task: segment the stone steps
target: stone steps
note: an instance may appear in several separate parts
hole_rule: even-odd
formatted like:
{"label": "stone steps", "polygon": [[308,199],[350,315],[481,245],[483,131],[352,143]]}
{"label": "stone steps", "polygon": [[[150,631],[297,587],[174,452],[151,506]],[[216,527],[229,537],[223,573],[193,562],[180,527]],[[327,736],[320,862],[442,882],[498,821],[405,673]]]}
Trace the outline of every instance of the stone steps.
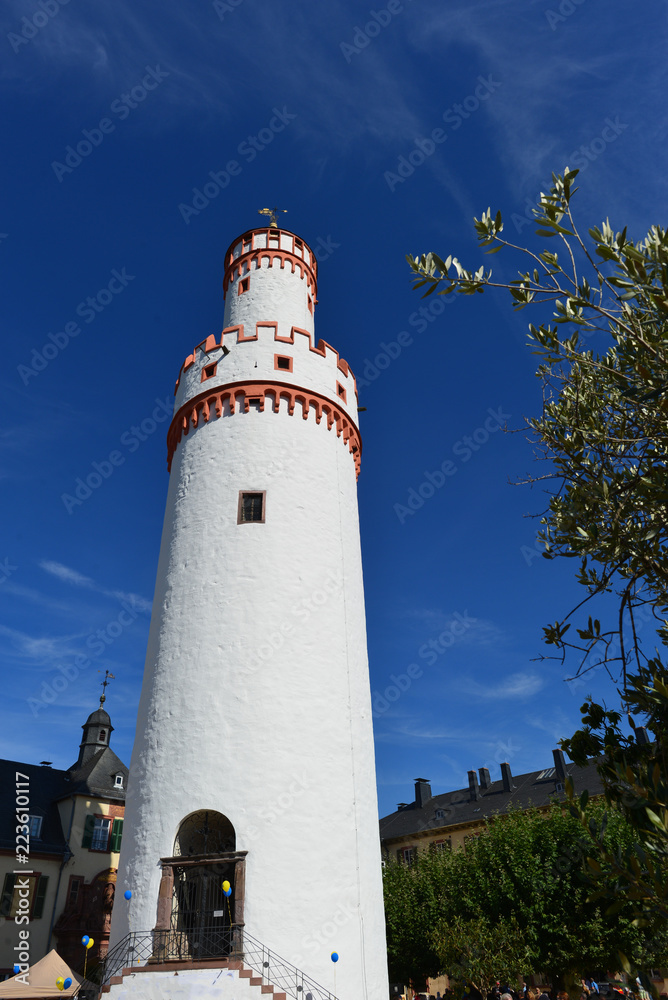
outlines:
{"label": "stone steps", "polygon": [[259,1000],[264,997],[270,997],[274,1000],[287,1000],[286,994],[277,990],[240,961],[217,960],[191,963],[174,962],[123,969],[121,974],[111,978],[110,982],[102,988],[102,993],[109,995],[105,1000],[180,1000]]}

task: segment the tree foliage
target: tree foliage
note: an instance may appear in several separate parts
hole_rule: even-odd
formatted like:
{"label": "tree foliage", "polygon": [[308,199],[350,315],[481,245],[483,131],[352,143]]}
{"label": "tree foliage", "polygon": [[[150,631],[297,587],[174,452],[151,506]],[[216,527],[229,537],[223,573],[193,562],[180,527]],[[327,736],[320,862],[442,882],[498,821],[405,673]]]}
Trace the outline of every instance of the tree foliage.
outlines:
{"label": "tree foliage", "polygon": [[[603,666],[620,684],[620,712],[589,701],[583,706],[583,728],[562,744],[576,762],[603,754],[601,769],[609,805],[621,808],[636,834],[634,845],[615,857],[604,851],[601,824],[590,822],[585,802],[572,805],[590,839],[592,873],[600,863],[612,875],[602,890],[615,897],[622,891],[631,895],[642,920],[668,915],[668,888],[663,874],[668,858],[668,773],[666,769],[666,735],[668,731],[668,671],[655,644],[668,645],[668,234],[654,225],[643,240],[634,243],[625,230],[616,233],[607,221],[582,235],[570,210],[577,171],[567,170],[553,177],[552,190],[541,195],[535,212],[538,237],[559,242],[561,250],[534,251],[505,240],[501,214],[488,211],[474,221],[479,244],[488,254],[506,250],[530,264],[515,280],[493,280],[490,270],[467,271],[454,256],[443,260],[434,253],[408,259],[418,286],[428,294],[477,294],[491,287],[509,290],[514,307],[551,306],[551,320],[529,328],[544,394],[542,414],[526,422],[541,457],[550,464],[545,473],[528,481],[543,483],[550,494],[540,533],[547,558],[563,557],[577,559],[577,578],[586,591],[583,600],[568,613],[544,627],[544,639],[563,661],[568,651],[577,656],[575,676]],[[605,594],[615,598],[613,618],[603,622],[585,606]],[[638,745],[637,724],[646,724],[655,739],[650,747]],[[647,622],[652,626],[649,648],[641,633]]]}
{"label": "tree foliage", "polygon": [[[584,972],[618,967],[619,953],[638,965],[665,955],[665,939],[634,925],[631,901],[609,916],[606,901],[589,902],[589,890],[580,873],[588,841],[577,820],[556,803],[547,814],[536,809],[515,812],[493,819],[487,829],[467,843],[465,850],[419,852],[412,865],[390,861],[384,871],[385,901],[391,979],[423,984],[424,978],[447,972],[460,995],[467,983],[474,983],[485,996],[487,982],[541,971],[554,983],[563,986]],[[632,841],[632,830],[617,811],[610,818],[604,832],[605,849],[625,851]],[[603,805],[594,806],[594,813],[600,821]]]}
{"label": "tree foliage", "polygon": [[[633,900],[637,919],[649,927],[668,919],[668,776],[666,756],[666,734],[668,730],[668,687],[661,671],[653,665],[649,668],[641,667],[637,674],[629,676],[625,700],[630,713],[642,715],[653,737],[651,748],[638,742],[622,730],[622,714],[589,702],[582,706],[585,727],[562,744],[576,762],[582,764],[588,756],[600,756],[599,770],[604,780],[605,796],[610,808],[622,810],[634,832],[633,843],[613,850],[605,841],[605,815],[600,822],[590,816],[585,795],[575,802],[571,789],[572,814],[577,817],[589,837],[587,856],[594,896],[612,899],[611,912],[615,911],[621,898]],[[628,972],[628,961],[623,963]]]}
{"label": "tree foliage", "polygon": [[497,981],[507,984],[516,983],[519,971],[531,968],[531,950],[524,939],[517,920],[514,915],[507,921],[490,922],[484,915],[470,920],[456,916],[447,921],[441,921],[431,935],[434,948],[443,969],[448,972],[454,993],[459,997],[472,986],[485,999]]}

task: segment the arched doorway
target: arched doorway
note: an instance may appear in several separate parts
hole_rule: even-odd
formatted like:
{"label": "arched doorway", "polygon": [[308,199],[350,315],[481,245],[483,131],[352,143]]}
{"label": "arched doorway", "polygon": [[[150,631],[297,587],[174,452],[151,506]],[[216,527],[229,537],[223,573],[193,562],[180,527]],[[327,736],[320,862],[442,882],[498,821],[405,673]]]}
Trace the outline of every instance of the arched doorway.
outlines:
{"label": "arched doorway", "polygon": [[[226,816],[213,810],[199,810],[184,817],[175,836],[173,857],[161,859],[163,873],[161,882],[156,932],[163,932],[159,935],[161,958],[166,961],[179,959],[204,960],[242,953],[245,868],[246,851],[237,852],[234,826]],[[223,885],[229,881],[230,894],[226,896]]]}

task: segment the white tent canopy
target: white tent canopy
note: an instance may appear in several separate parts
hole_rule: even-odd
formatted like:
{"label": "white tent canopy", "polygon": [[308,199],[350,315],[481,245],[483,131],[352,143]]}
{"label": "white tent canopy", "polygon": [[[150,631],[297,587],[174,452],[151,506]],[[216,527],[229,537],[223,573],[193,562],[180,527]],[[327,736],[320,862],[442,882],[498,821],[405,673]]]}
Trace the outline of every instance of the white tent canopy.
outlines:
{"label": "white tent canopy", "polygon": [[[83,981],[82,977],[72,971],[65,961],[58,954],[54,948],[43,958],[29,969],[26,975],[19,974],[0,983],[0,1000],[31,1000],[31,998],[47,998],[72,997]],[[56,985],[56,981],[61,975],[63,979],[72,978],[72,984],[69,989],[60,991]]]}

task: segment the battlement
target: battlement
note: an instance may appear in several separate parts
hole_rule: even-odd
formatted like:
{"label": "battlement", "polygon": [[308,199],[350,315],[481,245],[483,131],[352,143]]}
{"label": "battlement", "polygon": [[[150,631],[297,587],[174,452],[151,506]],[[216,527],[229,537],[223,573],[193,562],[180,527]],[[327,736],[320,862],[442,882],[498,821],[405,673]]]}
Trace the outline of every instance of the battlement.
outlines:
{"label": "battlement", "polygon": [[175,411],[200,394],[204,383],[212,390],[246,381],[279,382],[287,386],[314,392],[338,405],[357,424],[357,390],[355,377],[348,364],[331,345],[321,339],[315,344],[311,332],[295,326],[284,329],[279,322],[269,320],[256,323],[251,327],[240,324],[225,328],[218,339],[211,335],[197,345],[184,361],[175,388]]}
{"label": "battlement", "polygon": [[230,245],[225,255],[225,269],[223,283],[224,292],[227,296],[229,285],[255,269],[261,269],[264,261],[268,261],[267,267],[273,267],[278,259],[282,270],[289,264],[292,273],[298,272],[301,278],[305,278],[313,299],[317,299],[317,263],[314,253],[305,241],[289,231],[276,228],[260,228],[250,230],[240,236]]}
{"label": "battlement", "polygon": [[291,417],[295,415],[295,407],[299,404],[302,418],[307,421],[312,413],[318,425],[325,416],[327,430],[335,429],[337,437],[342,438],[354,460],[356,473],[359,477],[361,454],[361,441],[358,428],[336,403],[314,393],[277,383],[270,384],[255,382],[240,384],[202,392],[195,398],[187,401],[175,414],[168,433],[168,469],[170,473],[174,453],[183,436],[188,434],[202,423],[225,416],[232,416],[236,413],[249,413],[251,405],[255,405],[261,413],[267,408],[276,415],[282,411]]}

